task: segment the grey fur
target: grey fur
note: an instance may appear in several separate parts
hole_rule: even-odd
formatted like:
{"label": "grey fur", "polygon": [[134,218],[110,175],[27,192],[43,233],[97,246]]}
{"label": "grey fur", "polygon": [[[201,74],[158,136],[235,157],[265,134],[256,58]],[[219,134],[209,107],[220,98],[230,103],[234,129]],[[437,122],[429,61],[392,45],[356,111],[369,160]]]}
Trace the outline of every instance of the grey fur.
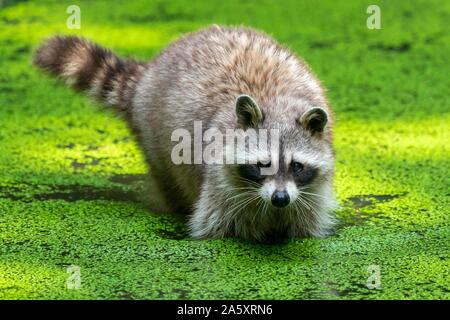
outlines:
{"label": "grey fur", "polygon": [[[315,236],[320,237],[327,235],[334,223],[333,209],[335,205],[332,188],[334,157],[332,145],[332,113],[320,84],[305,63],[265,34],[246,28],[233,28],[213,26],[195,33],[189,34],[169,45],[160,55],[140,69],[131,100],[126,106],[127,119],[136,134],[151,169],[150,173],[157,186],[151,196],[157,199],[161,211],[184,211],[190,214],[190,232],[193,238],[206,239],[235,236],[258,241],[264,240],[271,233],[282,233],[291,237]],[[256,113],[256,128],[278,128],[281,134],[280,169],[276,175],[265,178],[262,187],[255,187],[240,180],[236,165],[174,165],[171,159],[171,151],[175,143],[170,141],[173,130],[184,128],[193,134],[193,121],[203,121],[203,130],[214,127],[223,130],[243,127],[236,112],[236,99],[242,95],[247,95],[254,101],[261,113],[261,117]],[[293,159],[317,170],[317,175],[311,183],[303,187],[293,186],[293,178],[288,172]],[[312,130],[300,118],[312,108],[319,106],[329,118],[322,130]],[[283,209],[272,207],[268,198],[270,191],[287,188],[296,202]],[[239,188],[246,188],[250,193],[242,193]],[[257,197],[251,202],[249,195]]]}

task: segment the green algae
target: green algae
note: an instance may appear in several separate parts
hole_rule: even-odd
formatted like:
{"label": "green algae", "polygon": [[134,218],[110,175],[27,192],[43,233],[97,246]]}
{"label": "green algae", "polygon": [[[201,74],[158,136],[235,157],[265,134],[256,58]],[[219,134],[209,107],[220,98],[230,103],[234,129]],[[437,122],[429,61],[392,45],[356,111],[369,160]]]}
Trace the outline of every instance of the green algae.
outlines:
{"label": "green algae", "polygon": [[[66,30],[66,4],[59,2],[9,2],[0,12],[0,190],[0,299],[218,299],[222,298],[305,299],[449,299],[450,264],[449,179],[450,93],[448,61],[450,46],[448,20],[450,5],[438,1],[380,2],[383,20],[381,31],[367,30],[365,24],[367,3],[323,1],[317,4],[286,1],[283,6],[267,1],[255,3],[234,1],[186,3],[181,1],[128,1],[112,6],[106,1],[78,1],[82,11],[82,30]],[[31,54],[38,42],[55,33],[73,33],[90,37],[126,56],[149,58],[181,33],[194,30],[209,23],[247,24],[267,31],[307,60],[328,89],[329,98],[336,112],[335,143],[337,157],[335,190],[341,206],[337,213],[340,219],[336,234],[326,239],[294,239],[279,245],[257,245],[234,239],[192,242],[185,234],[185,217],[174,214],[154,214],[145,206],[145,174],[147,170],[141,153],[124,123],[30,66]],[[79,289],[67,289],[68,269],[72,264],[80,267],[81,285]],[[381,278],[380,289],[368,289],[369,266],[379,266]]]}

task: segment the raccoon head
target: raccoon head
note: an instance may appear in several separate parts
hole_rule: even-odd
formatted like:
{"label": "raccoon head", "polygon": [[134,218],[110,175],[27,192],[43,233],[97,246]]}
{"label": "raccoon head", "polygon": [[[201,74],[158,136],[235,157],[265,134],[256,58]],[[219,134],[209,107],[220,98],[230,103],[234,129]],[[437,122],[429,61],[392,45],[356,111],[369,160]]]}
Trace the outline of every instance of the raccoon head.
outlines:
{"label": "raccoon head", "polygon": [[[272,105],[266,104],[264,110],[248,95],[238,97],[236,104],[237,123],[245,131],[255,129],[258,133],[258,143],[257,147],[246,144],[246,150],[248,163],[237,164],[235,173],[236,183],[251,196],[256,193],[261,201],[254,200],[253,204],[266,204],[274,210],[302,210],[317,207],[324,200],[318,191],[323,183],[330,182],[332,176],[334,156],[330,140],[331,130],[327,126],[329,118],[328,113],[325,108],[312,105],[305,100],[292,98],[278,99]],[[261,144],[261,129],[266,129],[267,143]]]}

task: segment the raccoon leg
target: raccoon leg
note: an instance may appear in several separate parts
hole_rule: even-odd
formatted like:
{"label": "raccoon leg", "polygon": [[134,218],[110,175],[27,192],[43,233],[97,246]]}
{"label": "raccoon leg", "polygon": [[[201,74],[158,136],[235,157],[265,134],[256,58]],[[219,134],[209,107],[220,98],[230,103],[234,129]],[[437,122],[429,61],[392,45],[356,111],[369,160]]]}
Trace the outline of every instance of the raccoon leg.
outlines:
{"label": "raccoon leg", "polygon": [[208,187],[208,183],[205,183],[202,188],[200,196],[195,206],[195,209],[190,219],[189,223],[190,235],[195,239],[214,239],[223,238],[230,235],[230,229],[231,227],[225,217],[224,213],[222,212],[223,208],[223,203],[217,199],[217,195],[215,196],[210,191],[212,187]]}
{"label": "raccoon leg", "polygon": [[147,195],[145,198],[146,203],[151,211],[155,213],[167,213],[174,212],[173,207],[167,203],[167,197],[163,193],[155,178],[152,175],[146,183],[146,189]]}

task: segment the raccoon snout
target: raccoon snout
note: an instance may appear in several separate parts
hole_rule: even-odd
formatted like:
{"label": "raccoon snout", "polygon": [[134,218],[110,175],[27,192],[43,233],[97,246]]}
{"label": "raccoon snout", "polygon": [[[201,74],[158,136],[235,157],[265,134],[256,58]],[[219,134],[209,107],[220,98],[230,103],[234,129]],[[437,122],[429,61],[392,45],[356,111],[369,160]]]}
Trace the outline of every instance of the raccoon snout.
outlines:
{"label": "raccoon snout", "polygon": [[289,204],[290,200],[289,194],[285,191],[275,191],[272,196],[271,199],[271,203],[276,207],[277,207],[281,208],[286,206]]}

